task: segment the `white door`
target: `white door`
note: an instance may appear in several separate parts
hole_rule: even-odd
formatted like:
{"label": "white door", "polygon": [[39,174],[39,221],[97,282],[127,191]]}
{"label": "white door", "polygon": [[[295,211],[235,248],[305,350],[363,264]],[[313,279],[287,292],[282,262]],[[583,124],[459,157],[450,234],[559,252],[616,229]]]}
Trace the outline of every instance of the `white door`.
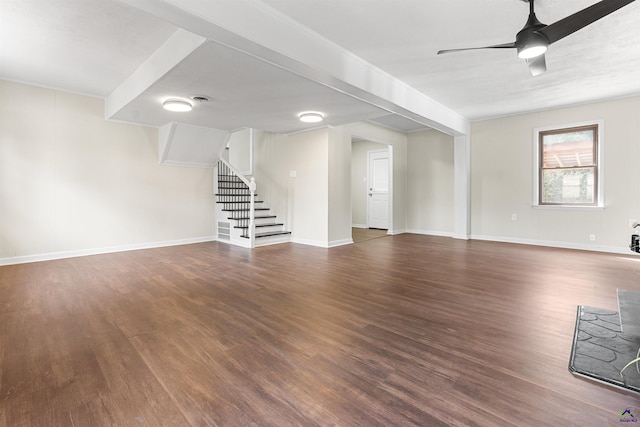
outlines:
{"label": "white door", "polygon": [[381,151],[372,151],[368,152],[368,199],[368,228],[389,229],[389,160],[388,149]]}

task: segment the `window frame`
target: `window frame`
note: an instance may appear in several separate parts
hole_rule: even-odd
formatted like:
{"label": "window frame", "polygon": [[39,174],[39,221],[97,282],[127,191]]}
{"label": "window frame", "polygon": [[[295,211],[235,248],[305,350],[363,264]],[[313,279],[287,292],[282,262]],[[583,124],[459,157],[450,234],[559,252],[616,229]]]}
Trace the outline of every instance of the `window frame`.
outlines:
{"label": "window frame", "polygon": [[[600,120],[582,122],[535,128],[533,134],[534,163],[532,204],[534,208],[553,209],[583,209],[588,210],[604,208],[604,128],[604,121]],[[592,128],[594,128],[595,145],[594,156],[594,203],[585,204],[571,203],[542,203],[542,174],[544,169],[542,163],[543,158],[542,153],[543,148],[542,143],[542,136],[546,134],[554,134]]]}

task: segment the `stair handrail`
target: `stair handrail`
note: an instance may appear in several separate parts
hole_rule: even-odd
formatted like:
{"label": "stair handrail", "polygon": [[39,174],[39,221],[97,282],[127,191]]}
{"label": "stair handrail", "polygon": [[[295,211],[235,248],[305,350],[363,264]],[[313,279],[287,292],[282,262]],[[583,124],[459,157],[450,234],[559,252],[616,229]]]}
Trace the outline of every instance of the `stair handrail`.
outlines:
{"label": "stair handrail", "polygon": [[247,185],[249,189],[250,195],[249,222],[249,233],[250,247],[253,248],[255,247],[255,193],[257,186],[253,175],[249,180],[242,174],[238,171],[226,160],[222,158],[219,158],[219,161],[223,163],[234,175],[241,179],[241,181]]}

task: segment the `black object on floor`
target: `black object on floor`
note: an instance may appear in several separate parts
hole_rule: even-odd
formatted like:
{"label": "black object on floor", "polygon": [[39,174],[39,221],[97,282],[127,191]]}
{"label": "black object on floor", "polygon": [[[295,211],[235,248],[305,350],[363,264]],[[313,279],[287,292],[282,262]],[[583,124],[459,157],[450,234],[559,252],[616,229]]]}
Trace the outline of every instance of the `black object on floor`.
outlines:
{"label": "black object on floor", "polygon": [[617,312],[586,306],[578,306],[575,330],[569,365],[569,370],[575,375],[620,389],[640,394],[640,375],[635,364],[628,367],[624,372],[624,379],[620,376],[620,371],[627,363],[636,358],[640,344],[640,336],[625,334],[621,332],[619,313]]}

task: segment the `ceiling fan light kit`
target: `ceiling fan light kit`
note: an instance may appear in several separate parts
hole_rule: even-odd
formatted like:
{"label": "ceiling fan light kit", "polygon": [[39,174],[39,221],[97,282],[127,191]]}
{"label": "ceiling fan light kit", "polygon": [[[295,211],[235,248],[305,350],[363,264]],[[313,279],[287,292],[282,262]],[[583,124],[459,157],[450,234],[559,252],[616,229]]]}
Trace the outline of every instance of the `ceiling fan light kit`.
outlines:
{"label": "ceiling fan light kit", "polygon": [[549,42],[543,35],[535,32],[527,32],[521,39],[516,42],[518,57],[522,59],[528,59],[536,57],[543,54],[547,51]]}
{"label": "ceiling fan light kit", "polygon": [[529,0],[529,17],[524,27],[518,32],[515,42],[497,45],[480,47],[442,50],[437,52],[438,54],[479,49],[501,49],[516,48],[518,57],[526,60],[532,75],[536,76],[546,71],[545,53],[550,45],[631,3],[636,0],[602,0],[580,11],[549,25],[542,24],[536,17],[534,10],[534,0]]}
{"label": "ceiling fan light kit", "polygon": [[522,59],[528,59],[536,57],[543,54],[548,50],[547,45],[543,44],[535,44],[533,45],[528,45],[518,49],[518,57]]}

